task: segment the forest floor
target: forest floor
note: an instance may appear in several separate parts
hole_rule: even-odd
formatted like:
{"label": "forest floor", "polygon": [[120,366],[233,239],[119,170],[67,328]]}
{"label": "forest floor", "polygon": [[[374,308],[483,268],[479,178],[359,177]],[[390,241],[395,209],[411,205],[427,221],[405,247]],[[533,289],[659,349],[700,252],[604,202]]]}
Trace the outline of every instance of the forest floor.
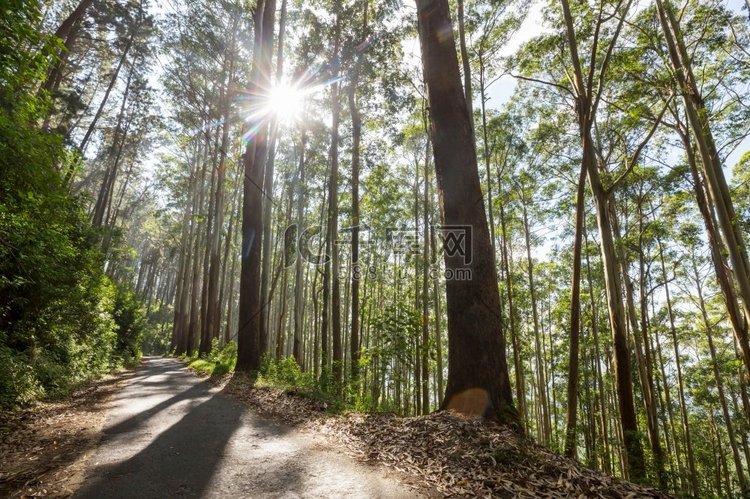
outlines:
{"label": "forest floor", "polygon": [[668,497],[653,489],[645,488],[595,472],[524,439],[504,427],[462,419],[445,412],[419,417],[399,417],[389,414],[328,414],[320,401],[301,396],[297,391],[255,387],[247,377],[236,373],[202,380],[176,360],[149,358],[138,370],[121,373],[83,388],[64,401],[11,413],[0,413],[0,496],[105,497],[377,497],[396,498],[457,496],[490,497]]}
{"label": "forest floor", "polygon": [[325,403],[305,396],[298,391],[255,386],[248,377],[241,374],[226,374],[211,380],[225,393],[240,400],[254,411],[305,432],[326,435],[328,440],[339,444],[351,458],[359,462],[383,465],[397,472],[403,481],[421,484],[428,496],[457,497],[547,498],[667,498],[671,496],[656,489],[640,486],[587,468],[573,460],[565,458],[519,435],[510,428],[486,422],[466,419],[445,411],[417,417],[401,417],[388,413],[371,414],[351,413],[340,415],[325,412]]}
{"label": "forest floor", "polygon": [[101,431],[115,394],[119,392],[134,375],[134,371],[124,371],[86,384],[64,399],[56,402],[39,403],[29,408],[15,411],[0,411],[0,497],[69,497],[83,481],[86,462],[94,452],[101,436]]}

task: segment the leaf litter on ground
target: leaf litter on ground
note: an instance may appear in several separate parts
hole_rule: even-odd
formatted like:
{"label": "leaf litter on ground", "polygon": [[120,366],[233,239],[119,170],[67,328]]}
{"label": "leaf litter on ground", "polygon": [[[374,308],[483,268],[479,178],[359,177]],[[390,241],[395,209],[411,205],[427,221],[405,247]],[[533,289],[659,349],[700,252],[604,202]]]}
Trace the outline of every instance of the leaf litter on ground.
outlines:
{"label": "leaf litter on ground", "polygon": [[213,381],[222,387],[224,393],[239,400],[258,413],[303,430],[322,433],[342,445],[347,453],[360,461],[381,464],[402,474],[409,483],[420,483],[444,497],[531,498],[670,498],[668,494],[653,488],[642,486],[587,468],[574,460],[566,458],[525,438],[509,427],[476,419],[467,419],[448,411],[436,412],[426,416],[400,417],[390,413],[359,413],[329,414],[323,402],[305,396],[298,391],[256,386],[249,377],[241,374],[228,374]]}

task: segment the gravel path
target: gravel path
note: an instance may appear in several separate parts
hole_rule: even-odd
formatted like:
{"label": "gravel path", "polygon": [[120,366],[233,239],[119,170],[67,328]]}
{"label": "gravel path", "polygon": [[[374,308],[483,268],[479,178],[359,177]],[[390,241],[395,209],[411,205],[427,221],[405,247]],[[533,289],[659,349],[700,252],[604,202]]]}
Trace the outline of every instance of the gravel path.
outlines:
{"label": "gravel path", "polygon": [[103,430],[104,435],[97,451],[90,460],[85,481],[74,497],[84,498],[243,497],[262,498],[335,497],[409,498],[418,497],[417,492],[384,475],[382,470],[358,463],[327,445],[320,437],[300,432],[251,413],[238,402],[222,394],[207,382],[198,378],[173,359],[147,358],[139,369],[132,374],[125,387],[115,398]]}

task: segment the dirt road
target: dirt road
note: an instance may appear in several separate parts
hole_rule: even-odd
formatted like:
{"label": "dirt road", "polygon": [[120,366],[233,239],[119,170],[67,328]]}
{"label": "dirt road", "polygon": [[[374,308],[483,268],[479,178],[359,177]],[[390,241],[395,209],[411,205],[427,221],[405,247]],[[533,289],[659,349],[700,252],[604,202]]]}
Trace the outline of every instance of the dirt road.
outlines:
{"label": "dirt road", "polygon": [[148,358],[117,395],[104,427],[102,442],[89,463],[85,481],[75,496],[83,498],[250,497],[254,498],[355,497],[414,498],[417,492],[384,475],[382,470],[358,463],[326,444],[321,437],[302,433],[251,413],[238,402],[222,394],[207,382],[196,377],[173,359]]}

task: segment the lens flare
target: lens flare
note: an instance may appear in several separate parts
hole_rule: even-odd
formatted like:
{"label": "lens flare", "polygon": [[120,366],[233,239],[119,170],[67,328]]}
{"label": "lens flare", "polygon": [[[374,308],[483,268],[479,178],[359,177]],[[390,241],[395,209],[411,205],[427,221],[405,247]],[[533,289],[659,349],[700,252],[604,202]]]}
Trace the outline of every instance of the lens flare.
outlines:
{"label": "lens flare", "polygon": [[271,88],[266,97],[265,110],[267,114],[281,122],[288,122],[297,120],[300,116],[303,109],[304,91],[296,86],[282,83]]}

